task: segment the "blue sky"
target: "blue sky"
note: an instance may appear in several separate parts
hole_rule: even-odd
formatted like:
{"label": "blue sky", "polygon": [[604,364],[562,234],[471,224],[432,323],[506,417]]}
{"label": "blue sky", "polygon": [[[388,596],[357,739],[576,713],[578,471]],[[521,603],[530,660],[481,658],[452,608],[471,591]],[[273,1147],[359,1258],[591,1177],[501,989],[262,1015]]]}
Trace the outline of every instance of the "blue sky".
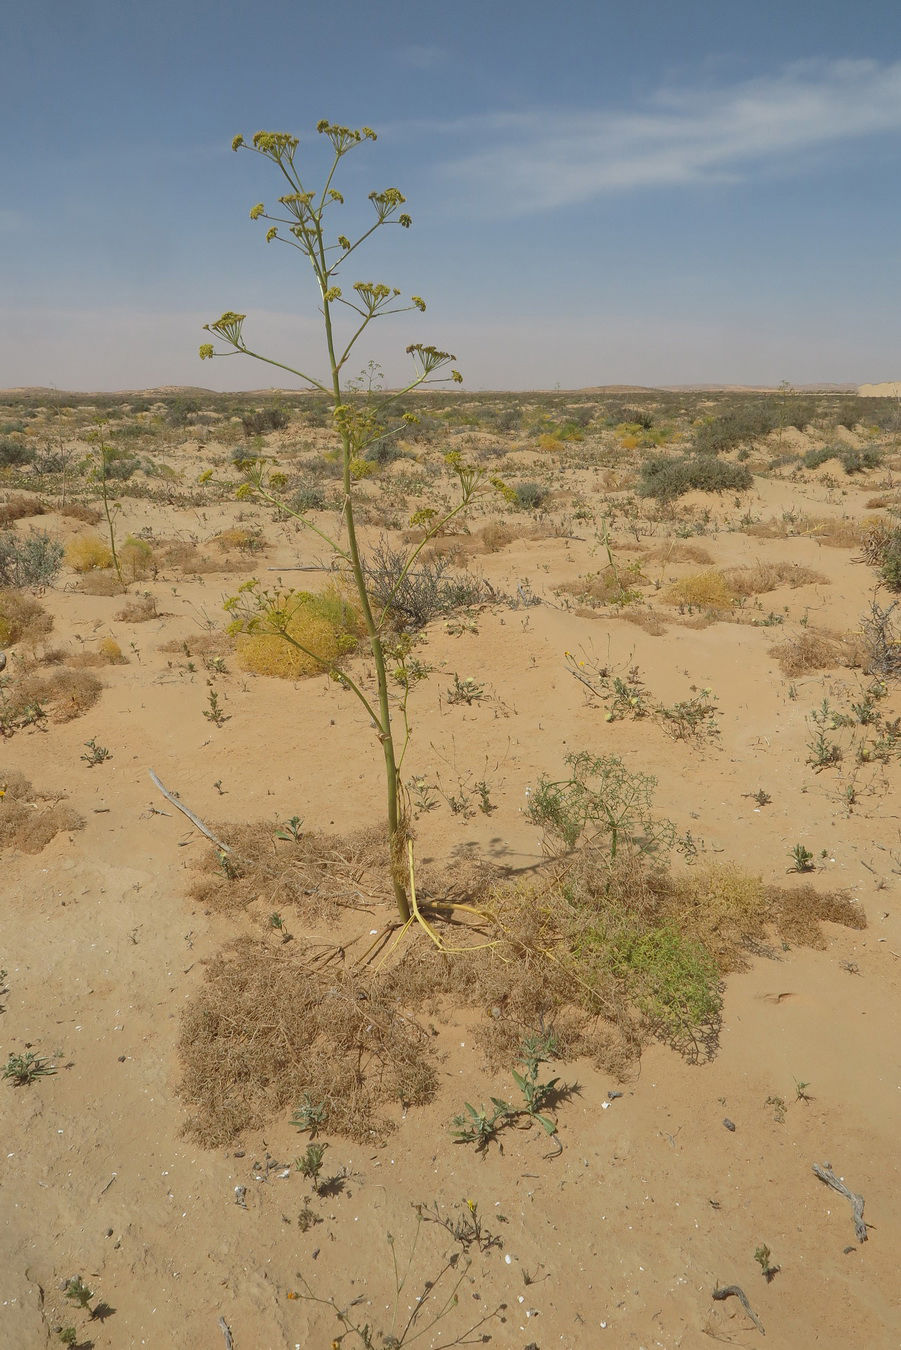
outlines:
{"label": "blue sky", "polygon": [[407,197],[414,229],[384,231],[344,282],[380,279],[427,298],[429,312],[384,320],[358,360],[378,359],[393,383],[405,374],[403,347],[418,340],[454,350],[469,388],[576,387],[595,384],[852,382],[901,378],[901,9],[896,0],[630,0],[560,0],[554,11],[535,0],[315,4],[305,0],[9,0],[4,8],[0,225],[0,384],[99,390],[190,383],[225,389],[266,387],[276,378],[270,368],[242,358],[200,364],[201,325],[228,308],[248,313],[247,339],[279,360],[320,369],[315,295],[301,255],[264,242],[265,222],[251,222],[248,209],[282,191],[266,162],[230,149],[232,136],[264,128],[302,135],[301,160],[314,178],[326,148],[313,129],[319,117],[376,128],[380,138],[344,161],[345,212],[335,231],[367,222],[369,190],[398,185]]}

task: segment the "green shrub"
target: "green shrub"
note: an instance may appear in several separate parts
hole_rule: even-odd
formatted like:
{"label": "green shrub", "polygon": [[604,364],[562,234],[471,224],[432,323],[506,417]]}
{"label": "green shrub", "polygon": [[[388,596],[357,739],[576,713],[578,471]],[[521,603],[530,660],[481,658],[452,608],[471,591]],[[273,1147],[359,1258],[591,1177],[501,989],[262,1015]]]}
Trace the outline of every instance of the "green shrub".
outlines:
{"label": "green shrub", "polygon": [[0,467],[10,467],[22,465],[31,462],[34,458],[36,452],[34,447],[25,442],[3,437],[0,441]]}
{"label": "green shrub", "polygon": [[674,459],[659,455],[649,457],[642,465],[638,491],[641,496],[653,497],[661,501],[671,501],[692,490],[709,492],[742,491],[753,485],[753,475],[747,466],[718,461],[712,454]]}
{"label": "green shrub", "polygon": [[620,932],[613,939],[610,952],[613,973],[625,983],[634,1002],[644,1014],[657,1035],[679,1047],[716,1030],[722,1004],[720,972],[715,958],[702,942],[682,935],[673,925],[666,924],[646,931]]}
{"label": "green shrub", "polygon": [[283,408],[269,408],[242,414],[241,419],[245,437],[285,428],[289,424],[290,416]]}
{"label": "green shrub", "polygon": [[695,453],[699,455],[715,455],[732,450],[750,441],[764,437],[779,425],[779,418],[776,409],[767,404],[738,407],[706,421],[695,431],[694,442]]}
{"label": "green shrub", "polygon": [[879,570],[881,578],[887,587],[893,591],[901,591],[901,527],[895,527],[885,537],[880,546]]}
{"label": "green shrub", "polygon": [[849,447],[840,452],[839,457],[845,472],[849,475],[880,467],[882,463],[882,454],[874,447],[867,447],[861,450]]}
{"label": "green shrub", "polygon": [[0,585],[15,587],[43,587],[51,585],[59,573],[63,556],[63,546],[44,532],[32,530],[24,536],[10,531],[0,532]]}
{"label": "green shrub", "polygon": [[513,486],[517,504],[520,509],[529,510],[536,509],[542,505],[548,496],[547,488],[535,481],[526,481]]}

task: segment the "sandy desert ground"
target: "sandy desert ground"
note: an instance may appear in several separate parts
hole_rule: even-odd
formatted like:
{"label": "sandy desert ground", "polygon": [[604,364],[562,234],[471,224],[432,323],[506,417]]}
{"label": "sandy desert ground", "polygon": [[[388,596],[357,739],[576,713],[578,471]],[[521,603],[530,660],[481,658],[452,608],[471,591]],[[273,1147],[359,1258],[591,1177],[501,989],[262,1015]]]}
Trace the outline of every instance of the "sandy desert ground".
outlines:
{"label": "sandy desert ground", "polygon": [[[358,485],[364,549],[416,539],[413,514],[453,495],[442,453],[452,447],[515,489],[516,503],[490,491],[426,556],[445,556],[465,598],[414,627],[407,762],[422,897],[467,897],[491,916],[438,925],[447,945],[500,944],[442,958],[418,926],[399,939],[378,858],[383,791],[379,747],[352,696],[324,675],[288,680],[246,670],[222,603],[248,578],[315,591],[332,584],[321,542],[292,519],[235,497],[235,454],[266,454],[321,529],[336,523],[337,478],[326,419],[304,400],[155,392],[118,398],[3,394],[0,505],[7,542],[45,533],[68,551],[50,585],[5,587],[0,824],[2,859],[0,1049],[3,1134],[0,1345],[267,1350],[488,1343],[505,1350],[730,1346],[881,1350],[901,1344],[898,1291],[901,932],[901,652],[887,581],[901,502],[901,425],[892,399],[868,399],[849,417],[846,396],[623,394],[423,398],[423,424]],[[581,750],[654,777],[652,816],[672,824],[679,846],[629,860],[638,890],[661,868],[679,881],[682,908],[664,931],[715,968],[722,1013],[676,1027],[672,989],[622,944],[602,1000],[580,1017],[577,984],[604,942],[540,936],[580,864],[542,835],[529,805]],[[648,456],[685,457],[703,425],[763,404],[781,409],[773,424],[709,457],[750,471],[750,487],[642,496]],[[561,1048],[538,1072],[561,1080],[545,1104],[556,1134],[520,1111],[480,1150],[451,1133],[466,1103],[518,1102],[515,1044],[556,1028]],[[111,485],[126,586],[109,567],[90,437],[96,415],[126,469]],[[287,425],[245,435],[241,410],[288,406]],[[856,1233],[851,1201],[816,1177],[816,1163],[864,1198],[865,1241]],[[150,770],[233,851],[218,851],[150,780]],[[315,1137],[291,1121],[329,1098],[336,1095]],[[372,662],[360,643],[345,668],[368,689]],[[544,982],[564,970],[570,1003]]]}

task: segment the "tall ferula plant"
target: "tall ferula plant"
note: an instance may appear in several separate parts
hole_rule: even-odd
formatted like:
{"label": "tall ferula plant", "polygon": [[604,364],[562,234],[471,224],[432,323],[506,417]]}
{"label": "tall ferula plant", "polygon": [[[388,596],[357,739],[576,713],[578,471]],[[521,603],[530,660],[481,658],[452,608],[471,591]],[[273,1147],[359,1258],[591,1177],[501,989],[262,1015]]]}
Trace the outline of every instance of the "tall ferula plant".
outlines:
{"label": "tall ferula plant", "polygon": [[348,290],[337,283],[341,270],[355,252],[381,228],[392,225],[408,230],[412,223],[400,191],[393,187],[368,194],[375,220],[354,239],[332,231],[332,217],[345,203],[334,183],[343,158],[363,143],[377,140],[371,128],[356,130],[321,120],[316,129],[333,146],[332,162],[322,185],[311,190],[296,162],[299,139],[286,133],[257,132],[249,146],[240,134],[232,142],[233,150],[247,149],[271,161],[287,184],[288,191],[277,199],[281,210],[273,214],[260,202],[250,210],[251,219],[269,222],[265,241],[287,244],[308,260],[318,290],[326,373],[320,378],[250,349],[243,335],[244,314],[228,312],[204,328],[231,348],[218,352],[210,342],[200,346],[201,359],[242,354],[283,370],[331,398],[334,424],[340,442],[343,484],[342,527],[332,536],[283,500],[284,476],[268,472],[263,458],[242,462],[245,480],[237,491],[242,498],[253,498],[279,508],[321,538],[352,575],[374,662],[376,691],[373,697],[335,663],[304,647],[288,629],[290,612],[281,593],[262,591],[255,582],[245,586],[242,603],[235,596],[230,607],[250,603],[253,611],[243,626],[278,634],[321,664],[324,670],[356,695],[370,720],[384,753],[392,886],[397,908],[404,923],[411,919],[408,862],[408,812],[400,771],[410,732],[406,713],[407,681],[399,701],[404,733],[399,750],[387,673],[385,642],[392,600],[424,545],[471,501],[483,480],[483,470],[465,463],[455,451],[444,457],[459,482],[459,501],[447,512],[423,511],[414,519],[426,526],[424,538],[410,552],[387,600],[378,606],[369,595],[355,524],[356,471],[365,451],[417,419],[411,412],[391,420],[391,405],[421,385],[450,381],[462,383],[453,354],[418,343],[406,347],[414,366],[412,378],[394,394],[371,389],[362,395],[346,378],[346,367],[360,339],[374,321],[410,310],[426,311],[425,302],[416,294],[406,303],[398,289],[381,282],[355,281]]}

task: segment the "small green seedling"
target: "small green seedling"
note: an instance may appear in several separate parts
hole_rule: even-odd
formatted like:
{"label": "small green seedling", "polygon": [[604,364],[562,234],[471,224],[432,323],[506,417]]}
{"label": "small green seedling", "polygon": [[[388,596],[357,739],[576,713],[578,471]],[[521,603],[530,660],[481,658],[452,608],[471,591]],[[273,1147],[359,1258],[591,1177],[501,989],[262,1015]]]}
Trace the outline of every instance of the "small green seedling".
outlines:
{"label": "small green seedling", "polygon": [[203,711],[203,716],[209,721],[218,727],[223,726],[226,721],[230,719],[219,705],[218,694],[214,689],[210,689],[208,696],[208,708]]}
{"label": "small green seedling", "polygon": [[10,1054],[7,1061],[2,1070],[2,1077],[10,1081],[16,1086],[23,1086],[31,1083],[41,1076],[47,1076],[57,1073],[55,1068],[45,1057],[35,1054],[32,1050],[22,1054]]}
{"label": "small green seedling", "polygon": [[796,1100],[801,1101],[810,1101],[811,1098],[806,1089],[810,1086],[810,1082],[795,1079],[796,1095]]}
{"label": "small green seedling", "polygon": [[98,744],[93,737],[91,740],[85,743],[87,753],[81,755],[80,759],[85,762],[91,767],[104,762],[112,757],[112,752],[107,748]]}
{"label": "small green seedling", "polygon": [[64,1287],[65,1296],[79,1307],[86,1310],[94,1295],[80,1275],[69,1278]]}
{"label": "small green seedling", "polygon": [[275,831],[275,838],[295,843],[299,843],[302,837],[302,832],[303,818],[295,815],[285,824]]}
{"label": "small green seedling", "polygon": [[326,1122],[328,1117],[328,1110],[325,1104],[321,1102],[314,1102],[308,1093],[304,1093],[295,1110],[291,1123],[302,1132],[309,1132],[313,1139]]}
{"label": "small green seedling", "polygon": [[489,1115],[484,1106],[477,1110],[471,1103],[464,1103],[464,1112],[452,1119],[453,1135],[456,1142],[475,1143],[477,1151],[484,1151],[497,1134],[500,1127],[507,1122],[513,1113],[509,1104],[493,1096],[491,1099],[494,1109]]}
{"label": "small green seedling", "polygon": [[788,870],[789,872],[806,873],[814,870],[814,854],[799,842],[792,847],[789,856],[793,859],[793,864]]}
{"label": "small green seedling", "polygon": [[317,1192],[320,1184],[319,1179],[324,1157],[328,1144],[323,1142],[319,1143],[311,1142],[307,1147],[306,1152],[295,1160],[295,1170],[311,1181]]}
{"label": "small green seedling", "polygon": [[485,698],[485,685],[477,682],[472,676],[468,676],[463,679],[455,672],[453,676],[453,687],[448,689],[446,694],[447,702],[451,704],[464,703],[469,706]]}
{"label": "small green seedling", "polygon": [[60,1326],[57,1331],[58,1338],[64,1345],[73,1346],[77,1345],[78,1334],[76,1328],[72,1326],[68,1326],[64,1327]]}
{"label": "small green seedling", "polygon": [[775,1276],[779,1271],[779,1267],[770,1264],[771,1252],[770,1248],[765,1244],[760,1244],[756,1249],[754,1255],[754,1259],[760,1266],[763,1274],[768,1283],[772,1281]]}

